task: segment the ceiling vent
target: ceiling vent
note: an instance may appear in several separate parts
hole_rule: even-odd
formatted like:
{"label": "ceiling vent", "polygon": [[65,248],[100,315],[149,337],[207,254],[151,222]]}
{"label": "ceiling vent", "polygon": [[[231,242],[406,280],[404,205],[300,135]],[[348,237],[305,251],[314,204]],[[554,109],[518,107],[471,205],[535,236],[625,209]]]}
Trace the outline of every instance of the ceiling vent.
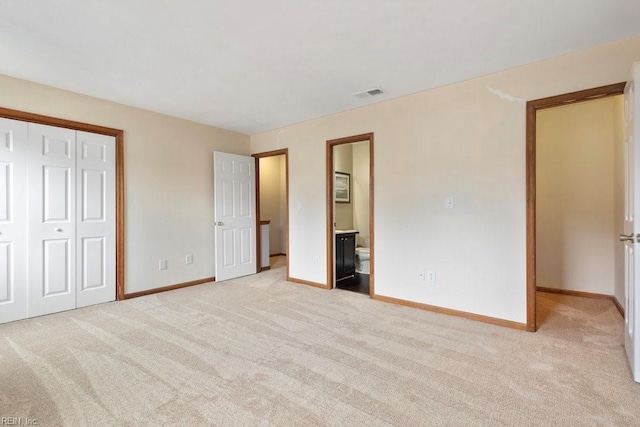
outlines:
{"label": "ceiling vent", "polygon": [[351,94],[354,96],[359,99],[363,99],[372,97],[384,94],[384,92],[381,88],[377,87],[379,88],[373,88],[358,92]]}

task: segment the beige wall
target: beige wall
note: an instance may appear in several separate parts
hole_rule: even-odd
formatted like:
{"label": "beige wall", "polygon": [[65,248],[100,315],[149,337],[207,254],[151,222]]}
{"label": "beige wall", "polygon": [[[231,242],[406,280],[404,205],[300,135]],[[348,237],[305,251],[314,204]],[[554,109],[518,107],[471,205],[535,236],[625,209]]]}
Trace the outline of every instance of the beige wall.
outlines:
{"label": "beige wall", "polygon": [[[640,38],[636,37],[590,50],[581,51],[499,73],[251,136],[251,152],[261,152],[288,147],[290,158],[290,276],[326,285],[326,249],[325,162],[313,159],[323,159],[327,140],[370,132],[375,132],[375,172],[376,294],[519,322],[526,323],[525,101],[625,81],[630,74],[631,64],[640,58]],[[417,277],[420,270],[436,271],[437,283],[422,282]],[[455,210],[444,209],[446,196],[455,196]]]}
{"label": "beige wall", "polygon": [[353,163],[352,188],[353,214],[353,228],[359,231],[357,238],[357,246],[369,247],[369,227],[370,223],[369,218],[369,159],[369,142],[352,143]]}
{"label": "beige wall", "polygon": [[[214,150],[240,154],[249,154],[249,136],[183,120],[0,75],[0,106],[24,111],[124,130],[126,225],[126,292],[130,293],[215,276],[214,252],[213,174],[212,155]],[[168,259],[168,270],[158,271],[159,259]],[[186,266],[184,257],[193,253],[194,263]]]}
{"label": "beige wall", "polygon": [[260,161],[260,220],[270,220],[269,242],[270,255],[286,253],[285,233],[286,215],[286,178],[285,155],[276,156],[261,158]]}
{"label": "beige wall", "polygon": [[[334,170],[337,172],[348,173],[351,177],[351,191],[353,191],[353,149],[351,144],[346,144],[342,145],[334,146]],[[335,217],[336,229],[343,230],[349,230],[354,229],[353,193],[351,193],[351,203],[335,203]]]}
{"label": "beige wall", "polygon": [[623,246],[615,241],[615,214],[620,208],[616,205],[614,195],[622,192],[615,186],[622,184],[616,177],[614,168],[616,148],[623,142],[619,137],[622,116],[616,117],[616,107],[621,96],[542,110],[537,113],[536,160],[537,256],[537,286],[614,295],[616,272],[614,254],[616,246]]}
{"label": "beige wall", "polygon": [[287,254],[287,245],[286,241],[287,237],[287,232],[286,228],[287,220],[287,177],[286,156],[283,155],[279,156],[280,162],[280,168],[281,172],[280,177],[280,210],[281,214],[279,224],[279,230],[278,235],[280,251],[276,253]]}
{"label": "beige wall", "polygon": [[339,145],[334,147],[334,170],[340,172],[349,173],[351,177],[351,203],[335,203],[335,213],[336,229],[347,230],[354,229],[359,231],[357,238],[357,246],[369,247],[369,142],[356,143]]}

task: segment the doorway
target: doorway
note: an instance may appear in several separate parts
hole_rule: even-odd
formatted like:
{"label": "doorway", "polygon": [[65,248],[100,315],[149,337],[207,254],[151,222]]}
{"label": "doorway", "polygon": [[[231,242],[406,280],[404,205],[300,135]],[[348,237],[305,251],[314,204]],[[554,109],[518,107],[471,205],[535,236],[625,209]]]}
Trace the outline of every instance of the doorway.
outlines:
{"label": "doorway", "polygon": [[285,280],[289,280],[289,228],[288,224],[289,208],[289,192],[288,149],[282,149],[252,155],[256,160],[256,185],[257,231],[258,272],[267,270],[283,262],[286,266]]}
{"label": "doorway", "polygon": [[[597,88],[528,102],[526,123],[527,129],[527,147],[526,151],[527,165],[527,281],[527,330],[536,331],[539,325],[536,301],[538,291],[543,291],[571,295],[575,295],[610,299],[617,303],[616,298],[612,295],[607,295],[596,292],[583,292],[572,290],[570,286],[537,282],[541,279],[553,282],[553,278],[562,276],[563,272],[554,271],[553,260],[546,254],[544,260],[536,256],[538,251],[556,237],[552,227],[545,230],[543,235],[539,235],[537,228],[541,221],[549,225],[553,220],[547,212],[553,211],[558,212],[558,206],[565,204],[566,200],[554,201],[549,197],[545,196],[544,207],[538,205],[538,190],[543,190],[545,186],[549,188],[560,184],[557,182],[541,183],[537,173],[537,163],[538,111],[596,100],[623,94],[625,82]],[[569,165],[561,164],[560,160],[556,155],[555,160],[557,170],[561,171]],[[609,233],[609,237],[612,244],[616,233]],[[546,156],[552,152],[546,149]],[[539,267],[545,271],[541,273]],[[620,309],[619,303],[615,305]]]}
{"label": "doorway", "polygon": [[337,288],[365,294],[371,297],[375,296],[374,277],[374,139],[373,133],[369,133],[327,141],[327,172],[326,176],[327,194],[327,289]]}

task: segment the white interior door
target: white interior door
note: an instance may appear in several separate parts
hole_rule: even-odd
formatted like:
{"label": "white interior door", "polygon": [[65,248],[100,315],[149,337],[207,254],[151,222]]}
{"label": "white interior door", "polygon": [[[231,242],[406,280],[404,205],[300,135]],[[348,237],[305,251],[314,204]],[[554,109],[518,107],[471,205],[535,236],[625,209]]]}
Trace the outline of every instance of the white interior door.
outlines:
{"label": "white interior door", "polygon": [[27,317],[27,299],[28,295],[27,282],[27,167],[28,143],[28,126],[26,122],[4,119],[0,118],[0,323],[22,319]]}
{"label": "white interior door", "polygon": [[29,181],[28,185],[29,213],[29,317],[72,309],[76,307],[76,257],[75,253],[76,239],[76,208],[75,204],[76,182],[75,172],[76,152],[76,131],[37,124],[29,124]]}
{"label": "white interior door", "polygon": [[255,158],[219,152],[214,152],[214,191],[216,228],[215,233],[216,279],[220,281],[257,273],[256,249]]}
{"label": "white interior door", "polygon": [[116,235],[115,224],[115,137],[78,131],[76,135],[77,155],[76,169],[77,195],[76,201],[77,207],[76,252],[77,308],[115,300],[115,254],[116,250],[115,239]]}
{"label": "white interior door", "polygon": [[637,108],[640,104],[638,91],[634,83],[640,81],[640,63],[635,63],[633,69],[633,74],[625,89],[625,153],[626,157],[625,180],[625,225],[624,235],[619,237],[625,242],[625,347],[635,382],[640,382],[640,336],[637,332],[640,325],[638,317],[640,304],[639,292],[640,284],[640,258],[639,253],[640,221],[635,221],[635,212],[640,212],[640,151],[635,144],[635,137],[640,134],[637,130],[640,126],[639,110]]}

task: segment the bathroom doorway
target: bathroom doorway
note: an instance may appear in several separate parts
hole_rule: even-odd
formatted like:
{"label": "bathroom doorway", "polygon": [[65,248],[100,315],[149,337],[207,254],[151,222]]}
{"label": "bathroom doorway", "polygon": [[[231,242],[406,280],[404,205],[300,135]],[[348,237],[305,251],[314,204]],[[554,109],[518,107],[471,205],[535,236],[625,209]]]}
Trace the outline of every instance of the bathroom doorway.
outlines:
{"label": "bathroom doorway", "polygon": [[251,155],[256,159],[256,185],[257,193],[256,198],[257,236],[258,272],[268,270],[275,265],[285,263],[286,267],[285,281],[289,279],[289,264],[288,260],[289,244],[288,216],[289,212],[289,206],[288,195],[289,191],[288,168],[288,148]]}
{"label": "bathroom doorway", "polygon": [[327,141],[327,282],[330,289],[336,288],[365,294],[371,297],[375,296],[374,287],[374,192],[373,172],[374,162],[373,154],[374,134],[369,133]]}

